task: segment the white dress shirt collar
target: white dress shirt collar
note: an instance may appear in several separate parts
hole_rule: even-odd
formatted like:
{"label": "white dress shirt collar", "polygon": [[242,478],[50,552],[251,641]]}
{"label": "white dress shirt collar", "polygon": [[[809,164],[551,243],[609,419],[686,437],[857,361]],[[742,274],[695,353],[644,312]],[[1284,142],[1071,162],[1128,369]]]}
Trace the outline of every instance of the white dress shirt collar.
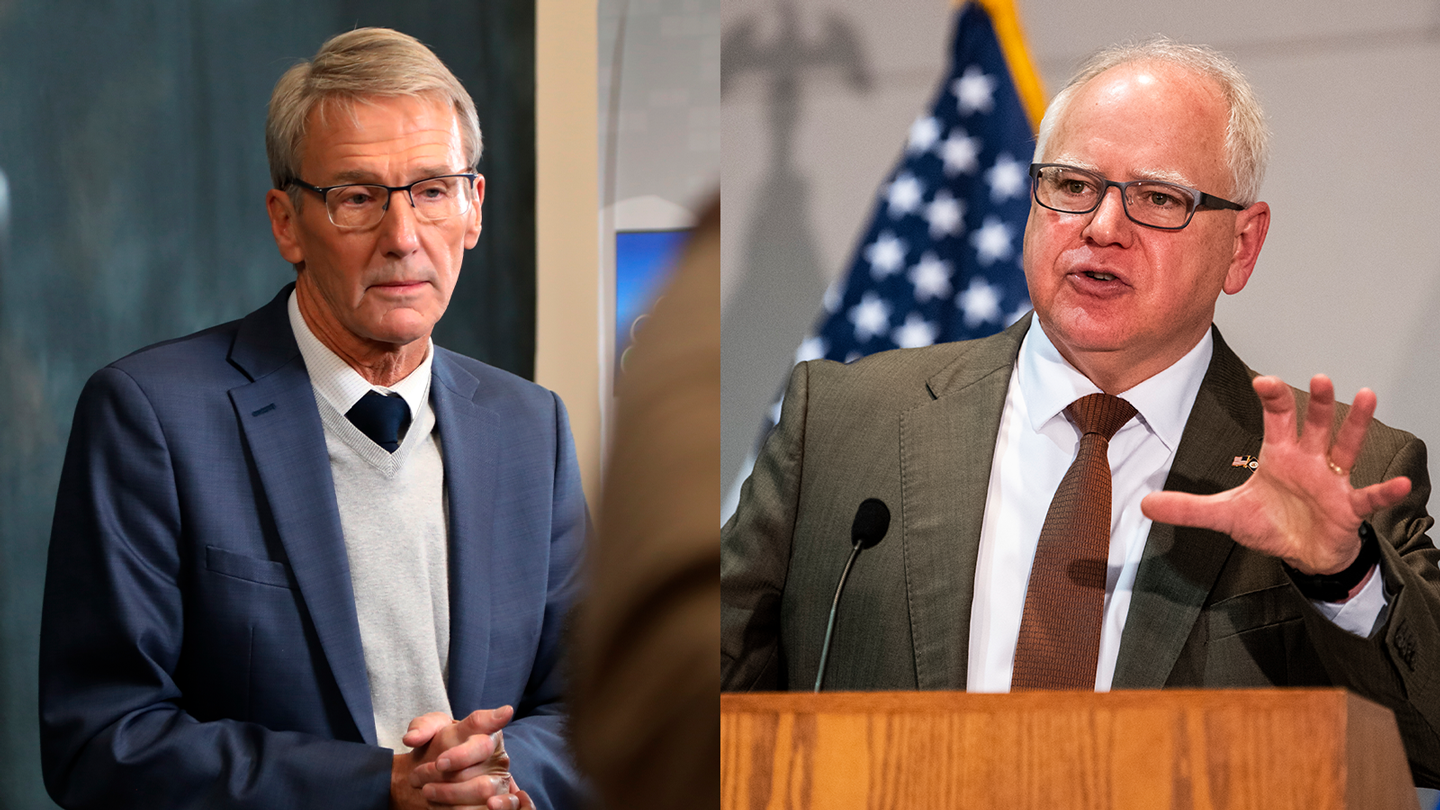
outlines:
{"label": "white dress shirt collar", "polygon": [[[1178,446],[1195,399],[1211,360],[1214,345],[1212,333],[1208,329],[1200,342],[1174,364],[1119,395],[1137,409],[1140,418],[1173,455]],[[1037,432],[1076,399],[1101,390],[1067,361],[1046,335],[1038,317],[1033,320],[1021,347],[1017,365],[1018,381],[1027,406],[1031,429]]]}
{"label": "white dress shirt collar", "polygon": [[389,387],[373,385],[315,336],[299,311],[296,291],[292,291],[288,303],[289,320],[313,387],[339,413],[346,414],[368,391],[375,390],[386,394],[393,393],[403,398],[409,407],[412,419],[417,421],[421,410],[427,404],[434,350],[432,340],[427,337],[426,355],[420,365],[406,377]]}

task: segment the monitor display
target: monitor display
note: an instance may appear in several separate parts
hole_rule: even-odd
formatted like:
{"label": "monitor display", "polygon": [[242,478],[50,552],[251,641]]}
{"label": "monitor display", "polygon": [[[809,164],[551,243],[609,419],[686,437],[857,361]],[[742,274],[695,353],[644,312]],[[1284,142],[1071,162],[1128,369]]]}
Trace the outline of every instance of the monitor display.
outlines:
{"label": "monitor display", "polygon": [[626,354],[634,337],[643,326],[646,318],[669,274],[689,233],[689,229],[618,231],[616,235],[615,310],[616,320],[615,349],[615,381],[619,380],[624,371]]}

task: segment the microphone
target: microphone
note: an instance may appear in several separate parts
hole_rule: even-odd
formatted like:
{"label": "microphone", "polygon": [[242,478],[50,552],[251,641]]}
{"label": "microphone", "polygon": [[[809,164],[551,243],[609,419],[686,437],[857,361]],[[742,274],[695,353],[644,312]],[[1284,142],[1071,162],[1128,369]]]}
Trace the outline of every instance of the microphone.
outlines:
{"label": "microphone", "polygon": [[890,512],[884,502],[876,498],[868,498],[861,503],[852,524],[851,534],[852,550],[838,583],[830,611],[814,690],[817,694],[822,689],[839,600],[853,563],[861,550],[874,547],[886,536],[890,520]]}

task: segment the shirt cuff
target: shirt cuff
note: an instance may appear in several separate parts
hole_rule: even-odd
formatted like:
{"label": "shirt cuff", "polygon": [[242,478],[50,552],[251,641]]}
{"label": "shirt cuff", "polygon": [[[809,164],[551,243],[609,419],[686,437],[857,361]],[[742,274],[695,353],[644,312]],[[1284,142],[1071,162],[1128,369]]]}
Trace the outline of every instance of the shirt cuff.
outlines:
{"label": "shirt cuff", "polygon": [[1311,599],[1311,604],[1336,626],[1350,633],[1367,639],[1383,621],[1389,600],[1378,563],[1372,569],[1368,581],[1354,597],[1343,603],[1333,603]]}

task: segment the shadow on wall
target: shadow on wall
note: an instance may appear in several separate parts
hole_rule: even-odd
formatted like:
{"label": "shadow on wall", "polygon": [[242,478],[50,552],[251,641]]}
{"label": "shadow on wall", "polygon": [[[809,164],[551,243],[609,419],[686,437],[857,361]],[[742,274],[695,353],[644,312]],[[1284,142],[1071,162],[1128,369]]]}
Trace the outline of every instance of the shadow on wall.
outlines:
{"label": "shadow on wall", "polygon": [[724,32],[722,40],[722,96],[733,91],[736,80],[753,73],[766,83],[770,159],[753,219],[745,224],[739,280],[732,300],[724,308],[722,361],[722,487],[729,487],[758,440],[764,414],[782,389],[794,352],[818,315],[828,276],[820,264],[811,227],[809,184],[793,162],[794,132],[800,117],[805,78],[822,71],[837,71],[852,89],[865,92],[871,85],[871,73],[855,26],[834,11],[826,15],[819,38],[808,40],[801,31],[793,1],[776,4],[777,34],[761,42],[758,16],[747,17]]}

